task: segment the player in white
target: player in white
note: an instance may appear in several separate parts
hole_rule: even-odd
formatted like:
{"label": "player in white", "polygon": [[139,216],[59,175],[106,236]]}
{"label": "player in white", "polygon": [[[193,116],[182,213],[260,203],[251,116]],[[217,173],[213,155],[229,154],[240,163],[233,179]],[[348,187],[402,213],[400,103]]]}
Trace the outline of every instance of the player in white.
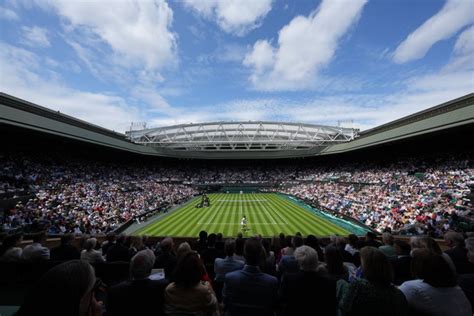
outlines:
{"label": "player in white", "polygon": [[245,215],[244,214],[241,220],[241,227],[242,231],[246,231],[248,230],[247,223],[248,223],[247,219]]}

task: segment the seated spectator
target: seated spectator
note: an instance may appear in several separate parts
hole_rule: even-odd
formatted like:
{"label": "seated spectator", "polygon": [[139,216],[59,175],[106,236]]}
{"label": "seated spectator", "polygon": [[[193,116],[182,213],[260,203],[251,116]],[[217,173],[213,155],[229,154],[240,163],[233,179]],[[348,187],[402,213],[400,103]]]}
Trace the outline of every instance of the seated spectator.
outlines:
{"label": "seated spectator", "polygon": [[144,246],[143,240],[141,236],[131,236],[131,241],[129,249],[129,257],[132,258],[135,254],[144,249],[145,249],[145,244]]}
{"label": "seated spectator", "polygon": [[20,247],[22,240],[23,236],[20,234],[11,234],[13,235],[9,235],[3,240],[2,245],[0,249],[0,259],[3,261],[21,261],[22,255],[22,248]]}
{"label": "seated spectator", "polygon": [[113,287],[109,288],[107,295],[107,315],[113,316],[144,315],[164,315],[164,291],[169,282],[165,279],[159,280],[154,280],[148,279],[153,268],[155,260],[155,256],[152,250],[147,249],[140,251],[131,258],[130,267],[130,272],[131,280],[123,282]]}
{"label": "seated spectator", "polygon": [[397,257],[391,259],[392,266],[394,271],[394,284],[399,285],[406,281],[411,280],[411,275],[410,268],[411,258],[410,253],[411,249],[409,244],[402,240],[394,240],[394,247]]}
{"label": "seated spectator", "polygon": [[113,244],[109,247],[108,248],[106,254],[106,261],[109,262],[123,261],[125,262],[129,261],[129,249],[125,244],[125,237],[124,235],[120,235],[117,239],[115,244]]}
{"label": "seated spectator", "polygon": [[102,244],[102,252],[104,255],[107,254],[108,250],[111,246],[116,244],[116,240],[117,238],[116,233],[112,232],[107,235],[106,239]]}
{"label": "seated spectator", "polygon": [[356,235],[352,234],[349,234],[347,240],[348,238],[348,242],[345,246],[345,250],[353,256],[354,256],[359,253],[359,239]]}
{"label": "seated spectator", "polygon": [[381,245],[382,247],[381,243],[376,240],[377,235],[374,233],[370,231],[366,233],[365,245],[363,246],[369,246],[377,248],[379,248]]}
{"label": "seated spectator", "polygon": [[45,232],[41,232],[33,235],[33,243],[26,246],[23,250],[22,255],[22,259],[26,261],[33,261],[50,260],[50,250],[46,247],[42,246],[46,239],[46,235]]}
{"label": "seated spectator", "polygon": [[379,247],[379,250],[383,252],[389,259],[396,258],[397,256],[396,252],[394,248],[394,240],[393,236],[389,233],[386,232],[382,234],[382,237],[383,245]]}
{"label": "seated spectator", "polygon": [[299,268],[294,255],[294,251],[299,247],[303,245],[303,238],[297,235],[292,238],[291,242],[291,246],[287,247],[283,253],[284,253],[278,265],[278,275],[282,275],[285,273],[293,273],[298,272]]}
{"label": "seated spectator", "polygon": [[72,242],[74,239],[74,235],[70,234],[66,234],[62,236],[61,237],[61,241],[60,245],[51,249],[51,260],[63,261],[79,259],[80,257],[80,253],[78,249],[74,246],[73,247]]}
{"label": "seated spectator", "polygon": [[214,267],[215,275],[215,282],[224,282],[225,276],[228,272],[230,272],[237,270],[241,270],[245,265],[243,261],[235,260],[233,256],[235,248],[235,241],[232,239],[227,239],[225,242],[225,252],[226,256],[224,259],[218,258],[215,259]]}
{"label": "seated spectator", "polygon": [[[309,246],[316,250],[318,257],[319,260],[322,261],[324,260],[324,253],[319,241],[317,237],[313,235],[308,235],[305,241],[305,245]],[[358,237],[354,235],[356,238]]]}
{"label": "seated spectator", "polygon": [[407,303],[403,293],[391,284],[393,280],[393,272],[389,260],[381,251],[374,247],[363,247],[360,252],[361,258],[361,265],[364,279],[356,279],[350,284],[343,280],[338,281],[337,288],[338,286],[337,295],[339,301],[338,305],[341,313],[349,315],[364,315],[368,316],[373,315],[402,316],[407,315],[408,309]]}
{"label": "seated spectator", "polygon": [[275,255],[274,251],[272,251],[270,246],[270,242],[267,238],[262,240],[262,245],[265,251],[265,254],[264,263],[262,264],[263,268],[262,267],[263,272],[267,273],[271,275],[276,275],[276,266]]}
{"label": "seated spectator", "polygon": [[178,247],[176,253],[176,258],[178,261],[180,257],[189,252],[191,252],[193,251],[188,242],[182,242]]}
{"label": "seated spectator", "polygon": [[[459,286],[460,286],[471,304],[474,311],[474,273],[467,273],[465,274],[459,274],[458,277]],[[474,264],[474,237],[470,237],[465,240],[465,247],[467,250],[467,257],[470,263]]]}
{"label": "seated spectator", "polygon": [[260,316],[274,315],[276,304],[278,285],[278,280],[274,277],[260,271],[259,265],[263,256],[263,248],[260,241],[256,238],[252,237],[245,242],[244,253],[246,264],[242,270],[231,272],[225,275],[223,294],[223,299],[225,314],[231,316],[235,315]]}
{"label": "seated spectator", "polygon": [[317,252],[312,248],[308,246],[301,246],[295,250],[294,255],[298,264],[300,271],[296,273],[288,273],[283,275],[279,293],[280,302],[282,306],[282,312],[281,316],[288,316],[293,315],[297,316],[312,315],[335,315],[337,306],[336,297],[336,282],[324,274],[318,271],[319,264]]}
{"label": "seated spectator", "polygon": [[217,236],[213,233],[212,233],[208,235],[207,244],[207,248],[202,251],[201,254],[201,258],[212,280],[213,277],[214,279],[214,271],[213,269],[215,260],[218,256],[218,252],[215,246]]}
{"label": "seated spectator", "polygon": [[217,232],[216,237],[215,247],[217,251],[217,257],[220,258],[224,258],[225,256],[225,243],[223,240],[223,235],[222,233],[218,233]]}
{"label": "seated spectator", "polygon": [[413,237],[410,239],[412,250],[420,248],[429,250],[430,252],[441,255],[446,261],[454,273],[456,273],[456,268],[450,256],[442,251],[439,245],[433,238],[429,237]]}
{"label": "seated spectator", "polygon": [[166,315],[210,315],[218,313],[218,304],[217,299],[210,283],[201,281],[201,277],[204,273],[202,263],[197,253],[193,252],[188,252],[181,257],[177,264],[173,278],[174,282],[168,285],[165,290],[165,311]]}
{"label": "seated spectator", "polygon": [[412,311],[417,314],[437,316],[448,316],[452,315],[463,316],[472,315],[472,309],[470,303],[457,283],[455,274],[441,255],[432,252],[427,249],[416,249],[412,251],[412,258],[411,269],[414,280],[404,282],[399,288],[405,296]]}
{"label": "seated spectator", "polygon": [[199,238],[196,242],[195,249],[201,254],[207,247],[207,243],[208,233],[205,231],[203,230],[199,232]]}
{"label": "seated spectator", "polygon": [[245,259],[243,254],[244,252],[244,247],[245,241],[242,236],[238,236],[235,240],[235,249],[234,254],[233,256],[235,260],[237,260],[245,262]]}
{"label": "seated spectator", "polygon": [[72,260],[56,266],[48,271],[29,292],[24,301],[17,314],[19,316],[39,315],[58,316],[70,315],[71,316],[81,316],[85,315],[98,316],[102,314],[101,304],[95,300],[96,280],[94,270],[89,263],[78,260]]}
{"label": "seated spectator", "polygon": [[328,245],[325,249],[325,263],[321,265],[320,269],[328,274],[330,278],[334,279],[336,281],[341,279],[348,281],[350,276],[355,273],[355,267],[353,264],[344,262],[341,254],[339,250],[336,246],[332,245]]}
{"label": "seated spectator", "polygon": [[450,257],[454,264],[456,268],[456,272],[459,274],[474,273],[474,265],[468,261],[466,248],[464,246],[464,239],[461,233],[453,232],[448,232],[444,235],[444,239],[449,249],[444,252]]}
{"label": "seated spectator", "polygon": [[155,268],[164,268],[166,278],[171,279],[172,281],[173,272],[176,267],[177,261],[176,256],[174,252],[174,240],[170,237],[166,237],[161,241],[160,246],[160,251],[156,255]]}
{"label": "seated spectator", "polygon": [[232,239],[227,239],[225,242],[225,252],[226,256],[224,259],[220,258],[216,258],[214,265],[215,278],[214,287],[218,300],[221,301],[222,297],[222,290],[226,274],[233,271],[240,270],[244,267],[244,261],[235,260],[233,257],[235,246],[235,241]]}
{"label": "seated spectator", "polygon": [[99,251],[95,249],[97,245],[97,239],[95,238],[90,238],[86,240],[85,245],[85,249],[83,249],[80,256],[81,260],[84,260],[90,263],[104,262],[105,261],[100,251]]}

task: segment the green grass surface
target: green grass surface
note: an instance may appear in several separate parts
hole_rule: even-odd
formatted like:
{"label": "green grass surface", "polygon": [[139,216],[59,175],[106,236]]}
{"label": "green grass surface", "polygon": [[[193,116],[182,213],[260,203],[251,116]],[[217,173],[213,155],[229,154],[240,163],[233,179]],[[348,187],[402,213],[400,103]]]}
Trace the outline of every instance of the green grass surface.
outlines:
{"label": "green grass surface", "polygon": [[301,232],[304,236],[311,234],[318,236],[327,236],[332,234],[343,235],[350,234],[346,230],[324,219],[320,218],[297,204],[278,194],[262,193],[258,194],[208,194],[212,206],[205,208],[195,208],[202,197],[195,198],[167,216],[152,223],[138,230],[133,234],[140,235],[184,237],[197,237],[200,230],[205,230],[209,233],[216,233],[221,232],[226,237],[234,237],[241,231],[240,220],[245,213],[248,220],[248,231],[244,232],[244,236],[251,236],[255,234],[260,234],[265,237],[270,237],[282,233],[293,235],[297,232]]}

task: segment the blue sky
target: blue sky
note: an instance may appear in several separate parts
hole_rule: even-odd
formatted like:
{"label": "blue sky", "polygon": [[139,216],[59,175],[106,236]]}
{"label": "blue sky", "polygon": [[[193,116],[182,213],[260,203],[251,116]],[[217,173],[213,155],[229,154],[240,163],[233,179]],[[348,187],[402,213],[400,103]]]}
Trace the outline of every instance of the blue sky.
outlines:
{"label": "blue sky", "polygon": [[474,0],[300,0],[296,1],[248,0],[184,0],[180,1],[150,0],[116,0],[90,1],[68,0],[0,0],[0,91],[120,132],[127,130],[132,122],[147,122],[148,126],[155,126],[223,120],[275,120],[351,126],[366,129],[464,95],[474,91]]}

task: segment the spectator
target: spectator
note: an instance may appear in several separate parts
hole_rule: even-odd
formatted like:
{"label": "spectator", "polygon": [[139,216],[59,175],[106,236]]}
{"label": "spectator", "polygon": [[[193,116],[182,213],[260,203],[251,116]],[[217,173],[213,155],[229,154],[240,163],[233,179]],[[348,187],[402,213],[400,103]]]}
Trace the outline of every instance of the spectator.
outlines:
{"label": "spectator", "polygon": [[244,247],[245,241],[242,236],[238,236],[235,241],[235,244],[234,259],[240,261],[245,262],[245,259],[243,254],[244,252]]}
{"label": "spectator", "polygon": [[441,249],[439,245],[433,238],[429,237],[413,237],[411,238],[412,246],[412,250],[415,249],[419,248],[426,249],[433,253],[441,255],[446,261],[454,273],[456,273],[456,268],[451,258],[448,254],[442,252]]}
{"label": "spectator", "polygon": [[224,259],[218,258],[215,259],[214,267],[215,277],[214,287],[219,303],[222,299],[222,291],[225,278],[226,274],[233,271],[240,270],[244,267],[244,261],[234,260],[233,256],[235,248],[235,241],[232,239],[227,239],[225,242],[225,248],[224,248],[226,256]]}
{"label": "spectator", "polygon": [[176,258],[177,260],[185,254],[193,251],[188,242],[182,242],[178,247],[176,254]]}
{"label": "spectator", "polygon": [[174,281],[165,288],[165,311],[166,315],[204,315],[207,313],[218,313],[218,304],[217,299],[210,283],[201,281],[201,277],[205,272],[201,261],[197,253],[193,252],[187,252],[178,262],[174,274]]}
{"label": "spectator", "polygon": [[107,315],[113,316],[144,315],[164,315],[164,291],[169,282],[165,279],[157,280],[153,280],[149,279],[155,260],[155,256],[152,250],[146,249],[138,252],[131,258],[130,269],[131,280],[123,282],[110,288],[107,294]]}
{"label": "spectator", "polygon": [[386,232],[382,234],[382,237],[383,245],[379,247],[379,250],[386,255],[389,259],[396,258],[397,256],[396,252],[394,248],[394,240],[393,236],[389,233]]}
{"label": "spectator", "polygon": [[85,249],[83,249],[80,256],[81,260],[84,260],[90,263],[94,263],[103,262],[105,261],[100,251],[99,251],[95,249],[97,245],[97,239],[95,238],[90,238],[86,240],[85,245]]}
{"label": "spectator", "polygon": [[410,253],[411,249],[409,244],[402,240],[394,240],[394,247],[397,257],[395,258],[391,258],[391,261],[394,272],[394,284],[399,285],[406,281],[411,280],[411,274],[410,270],[411,258]]}
{"label": "spectator", "polygon": [[72,242],[74,239],[74,235],[70,234],[63,234],[65,235],[61,236],[61,241],[60,245],[56,247],[51,249],[51,260],[63,261],[79,259],[80,257],[80,253],[78,249],[74,246],[73,247]]}
{"label": "spectator", "polygon": [[411,269],[414,280],[404,282],[400,287],[407,300],[410,307],[415,313],[419,314],[437,316],[451,316],[449,315],[463,316],[472,315],[472,309],[468,300],[461,289],[457,284],[455,272],[451,269],[446,261],[440,254],[434,253],[426,249],[419,248],[412,251],[412,258]]}
{"label": "spectator", "polygon": [[335,315],[337,306],[336,297],[336,282],[320,272],[318,272],[319,263],[317,253],[314,249],[308,246],[301,246],[295,250],[294,254],[300,270],[296,273],[289,273],[283,275],[279,293],[280,302],[282,306],[282,311],[281,316],[288,316],[293,315],[297,316],[312,315]]}
{"label": "spectator", "polygon": [[129,260],[129,249],[125,244],[125,235],[119,235],[117,239],[115,244],[113,244],[107,249],[106,258],[107,262],[112,262],[121,261],[128,262]]}
{"label": "spectator", "polygon": [[27,246],[23,250],[22,255],[22,259],[26,261],[33,261],[50,260],[50,252],[49,248],[42,246],[46,239],[46,235],[44,231],[33,235],[33,243]]}
{"label": "spectator", "polygon": [[467,254],[467,250],[464,246],[464,239],[461,233],[452,232],[448,232],[444,235],[444,239],[449,249],[444,252],[451,258],[456,268],[456,272],[459,274],[474,273],[474,265],[468,261]]}
{"label": "spectator", "polygon": [[373,315],[402,316],[407,315],[408,309],[407,303],[403,293],[391,284],[393,280],[393,272],[389,260],[381,251],[374,247],[363,247],[360,252],[361,258],[361,263],[364,279],[358,279],[349,284],[344,280],[338,281],[337,297],[339,298],[339,308],[341,313],[349,315],[364,315],[368,316]]}
{"label": "spectator", "polygon": [[141,236],[131,236],[131,241],[129,249],[129,257],[132,258],[135,254],[144,249],[145,249],[145,244],[144,246],[143,240]]}
{"label": "spectator", "polygon": [[3,240],[2,245],[0,249],[0,259],[3,261],[20,261],[22,257],[22,248],[20,247],[23,237],[21,234],[11,234],[13,235],[9,235]]}
{"label": "spectator", "polygon": [[215,246],[217,236],[213,233],[212,233],[208,235],[207,244],[207,248],[201,251],[201,258],[212,280],[214,277],[214,268],[213,270],[215,260],[218,256],[218,252]]}
{"label": "spectator", "polygon": [[279,275],[283,275],[285,273],[293,273],[298,272],[299,268],[294,255],[294,251],[299,247],[303,246],[303,238],[297,235],[292,238],[291,245],[284,249],[283,253],[284,253],[278,265],[278,271]]}
{"label": "spectator", "polygon": [[324,260],[324,253],[319,241],[317,237],[311,234],[307,236],[305,243],[305,245],[309,246],[316,250],[318,257],[319,260],[322,261]]}
{"label": "spectator", "polygon": [[17,314],[19,316],[39,315],[60,316],[66,315],[75,316],[89,315],[94,316],[98,316],[102,314],[101,304],[95,300],[96,280],[94,270],[89,263],[78,260],[72,260],[61,264],[49,270],[29,292],[24,301]]}
{"label": "spectator", "polygon": [[348,281],[350,276],[355,268],[353,265],[347,264],[343,262],[342,256],[339,250],[336,246],[332,245],[328,245],[325,249],[325,264],[321,265],[321,270],[324,270],[329,276],[331,278],[336,281],[341,279]]}
{"label": "spectator", "polygon": [[102,244],[102,252],[103,254],[107,254],[108,250],[111,246],[116,244],[116,240],[117,238],[116,233],[112,232],[110,232],[107,236],[105,241]]}
{"label": "spectator", "polygon": [[376,240],[377,235],[374,233],[370,231],[366,233],[365,246],[369,246],[373,247],[378,248],[381,246],[381,243]]}
{"label": "spectator", "polygon": [[246,264],[242,270],[231,272],[225,275],[223,294],[223,299],[225,314],[231,316],[235,315],[258,316],[262,316],[273,315],[276,305],[278,282],[276,278],[267,274],[261,272],[259,267],[263,254],[263,248],[260,241],[256,238],[252,237],[245,242],[244,253]]}
{"label": "spectator", "polygon": [[[474,310],[474,273],[467,273],[465,274],[459,274],[458,277],[459,286],[460,286],[471,304],[471,306]],[[465,247],[467,250],[467,257],[470,263],[474,265],[474,237],[470,237],[465,240]]]}
{"label": "spectator", "polygon": [[176,267],[177,261],[176,256],[174,252],[174,242],[171,237],[167,237],[162,240],[160,244],[161,248],[160,252],[156,255],[155,268],[163,268],[165,272],[166,277],[172,280],[173,276],[173,272]]}

